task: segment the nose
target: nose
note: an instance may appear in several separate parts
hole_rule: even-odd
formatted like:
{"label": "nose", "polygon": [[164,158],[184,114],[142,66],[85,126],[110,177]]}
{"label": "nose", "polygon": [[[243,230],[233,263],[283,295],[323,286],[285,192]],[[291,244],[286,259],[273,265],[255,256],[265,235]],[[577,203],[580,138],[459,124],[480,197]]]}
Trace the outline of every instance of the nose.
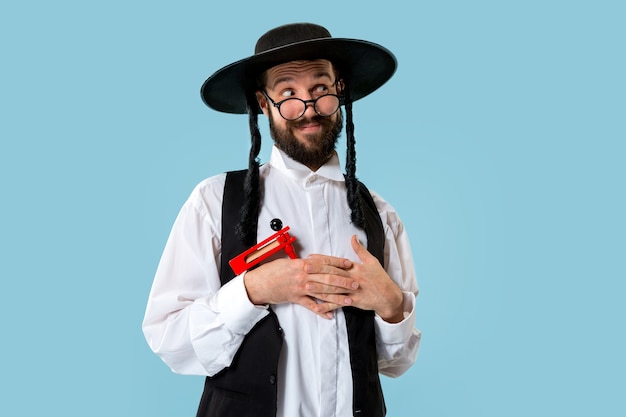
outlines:
{"label": "nose", "polygon": [[312,116],[316,116],[317,114],[315,110],[315,104],[314,99],[310,98],[312,99],[306,100],[304,100],[305,107],[305,111],[302,116],[307,116],[311,117]]}

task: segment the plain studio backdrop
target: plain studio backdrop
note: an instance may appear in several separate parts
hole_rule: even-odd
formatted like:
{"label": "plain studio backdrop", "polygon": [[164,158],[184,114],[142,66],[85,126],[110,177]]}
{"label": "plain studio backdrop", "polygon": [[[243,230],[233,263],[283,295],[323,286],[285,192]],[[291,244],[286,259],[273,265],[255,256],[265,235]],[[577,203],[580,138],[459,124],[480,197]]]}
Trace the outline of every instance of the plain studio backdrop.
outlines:
{"label": "plain studio backdrop", "polygon": [[[194,416],[204,379],[175,375],[147,348],[140,327],[153,275],[175,216],[196,183],[208,176],[246,166],[249,140],[246,117],[212,112],[199,99],[200,84],[216,69],[252,54],[255,40],[268,29],[287,22],[312,21],[328,27],[334,36],[365,39],[385,45],[396,54],[400,65],[394,77],[376,93],[354,104],[359,178],[397,208],[409,232],[421,291],[417,305],[417,324],[424,334],[416,366],[399,379],[382,378],[390,417],[417,416],[626,416],[624,364],[625,220],[625,5],[619,1],[323,1],[311,2],[107,1],[5,1],[0,8],[0,175],[2,199],[0,222],[2,416]],[[264,141],[261,159],[267,162],[271,140],[262,117]],[[343,161],[345,142],[338,146]]]}

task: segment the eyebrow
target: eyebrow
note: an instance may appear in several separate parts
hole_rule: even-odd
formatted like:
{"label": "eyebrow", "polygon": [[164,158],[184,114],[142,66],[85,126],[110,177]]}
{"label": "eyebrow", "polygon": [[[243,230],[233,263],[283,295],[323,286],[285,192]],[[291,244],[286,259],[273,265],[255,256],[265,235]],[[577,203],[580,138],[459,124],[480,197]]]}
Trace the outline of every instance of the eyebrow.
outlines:
{"label": "eyebrow", "polygon": [[[290,82],[294,81],[295,77],[288,75],[286,75],[275,79],[270,88],[273,89],[280,83],[283,82]],[[327,71],[321,71],[319,72],[314,74],[313,78],[316,80],[326,77],[330,80],[332,80],[332,78],[331,74]]]}

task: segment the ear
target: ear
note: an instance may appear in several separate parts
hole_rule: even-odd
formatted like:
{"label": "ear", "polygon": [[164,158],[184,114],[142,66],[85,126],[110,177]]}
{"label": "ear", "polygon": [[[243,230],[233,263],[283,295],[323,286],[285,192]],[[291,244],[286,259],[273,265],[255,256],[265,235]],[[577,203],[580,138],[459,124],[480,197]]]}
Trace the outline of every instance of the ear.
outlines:
{"label": "ear", "polygon": [[337,94],[340,95],[343,93],[345,86],[343,79],[339,79],[338,81],[337,79],[336,86]]}
{"label": "ear", "polygon": [[256,91],[256,98],[259,105],[259,106],[267,118],[268,114],[268,103],[267,99],[260,91]]}

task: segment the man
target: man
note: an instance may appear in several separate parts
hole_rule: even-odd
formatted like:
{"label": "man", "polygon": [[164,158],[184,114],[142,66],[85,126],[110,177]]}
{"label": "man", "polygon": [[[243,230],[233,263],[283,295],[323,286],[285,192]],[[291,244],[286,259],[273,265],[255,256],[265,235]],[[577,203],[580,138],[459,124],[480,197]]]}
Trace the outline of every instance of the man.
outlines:
{"label": "man", "polygon": [[[154,280],[142,328],[150,346],[176,373],[208,376],[197,416],[382,416],[386,414],[378,373],[394,377],[406,371],[415,361],[421,333],[414,328],[417,288],[408,239],[395,210],[378,195],[368,192],[355,178],[355,153],[351,103],[374,91],[389,79],[397,67],[394,55],[379,45],[359,40],[334,38],[320,25],[297,23],[272,29],[258,40],[254,55],[218,70],[202,85],[203,102],[217,111],[249,114],[252,142],[248,171],[238,185],[232,187],[233,177],[222,174],[203,181],[194,190],[175,221]],[[283,221],[290,228],[297,260],[280,251],[249,270],[235,275],[226,261],[274,233]],[[256,122],[260,112],[267,116],[275,144],[268,164],[259,167],[260,134]],[[342,173],[334,146],[344,125],[341,104],[345,104],[348,151],[345,177]]]}

